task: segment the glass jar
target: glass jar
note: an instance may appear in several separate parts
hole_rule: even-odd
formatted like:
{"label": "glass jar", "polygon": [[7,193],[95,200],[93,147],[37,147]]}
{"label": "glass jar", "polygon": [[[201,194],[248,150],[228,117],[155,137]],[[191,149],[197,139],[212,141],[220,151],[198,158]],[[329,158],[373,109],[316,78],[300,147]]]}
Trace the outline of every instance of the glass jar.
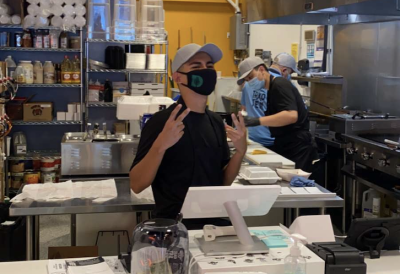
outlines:
{"label": "glass jar", "polygon": [[33,44],[31,34],[28,30],[25,30],[22,38],[22,47],[29,48],[31,48]]}
{"label": "glass jar", "polygon": [[185,226],[180,222],[169,219],[156,219],[143,222],[136,227],[133,234],[133,240],[131,268],[130,274],[154,273],[177,274],[186,273],[188,268],[189,258],[189,249],[188,232]]}

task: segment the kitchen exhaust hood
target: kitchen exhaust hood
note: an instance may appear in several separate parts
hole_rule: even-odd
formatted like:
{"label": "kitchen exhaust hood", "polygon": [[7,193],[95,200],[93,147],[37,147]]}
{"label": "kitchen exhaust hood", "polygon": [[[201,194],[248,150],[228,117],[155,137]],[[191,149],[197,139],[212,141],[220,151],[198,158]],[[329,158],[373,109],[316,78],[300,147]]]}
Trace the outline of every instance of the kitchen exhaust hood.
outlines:
{"label": "kitchen exhaust hood", "polygon": [[293,24],[316,25],[329,25],[376,22],[400,20],[400,0],[316,0],[312,1],[308,0],[246,0],[245,10],[246,18],[246,22],[252,24]]}

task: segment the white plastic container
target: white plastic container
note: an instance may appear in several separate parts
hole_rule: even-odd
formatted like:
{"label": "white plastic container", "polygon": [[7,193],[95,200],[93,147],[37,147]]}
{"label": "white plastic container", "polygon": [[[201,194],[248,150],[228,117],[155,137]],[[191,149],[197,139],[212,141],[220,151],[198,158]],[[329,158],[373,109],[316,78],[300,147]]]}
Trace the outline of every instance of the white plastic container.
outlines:
{"label": "white plastic container", "polygon": [[243,179],[247,181],[251,184],[275,184],[278,180],[282,180],[278,176],[276,172],[271,169],[267,167],[263,167],[247,166],[241,170],[240,174],[239,174]]}
{"label": "white plastic container", "polygon": [[50,61],[46,61],[44,67],[43,66],[44,74],[44,83],[47,84],[54,84],[55,82],[55,69],[52,62]]}
{"label": "white plastic container", "polygon": [[165,54],[149,54],[145,57],[147,57],[147,69],[152,70],[165,70],[166,66],[166,61]]}
{"label": "white plastic container", "polygon": [[146,69],[146,54],[142,53],[127,53],[126,56],[126,68],[129,69],[133,69],[142,70]]}
{"label": "white plastic container", "polygon": [[7,59],[6,57],[5,61],[7,64],[7,76],[11,77],[12,78],[14,77],[14,73],[16,69],[16,64],[12,58],[12,56],[7,56]]}
{"label": "white plastic container", "polygon": [[121,120],[139,120],[141,115],[145,113],[149,113],[151,114],[155,113],[159,111],[159,106],[164,104],[167,108],[175,102],[171,98],[167,97],[140,96],[134,97],[136,96],[123,96],[118,100],[117,107],[117,118]]}
{"label": "white plastic container", "polygon": [[33,66],[31,62],[32,61],[20,61],[19,66],[21,66],[23,68],[25,79],[25,83],[28,84],[33,84]]}
{"label": "white plastic container", "polygon": [[308,179],[311,175],[311,173],[304,172],[303,170],[299,169],[276,169],[277,174],[285,181],[286,181],[290,182],[293,177],[297,176],[302,177]]}
{"label": "white plastic container", "polygon": [[380,195],[377,191],[373,189],[369,189],[369,190],[363,192],[362,207],[362,217],[365,218],[377,218],[379,217],[381,196]]}

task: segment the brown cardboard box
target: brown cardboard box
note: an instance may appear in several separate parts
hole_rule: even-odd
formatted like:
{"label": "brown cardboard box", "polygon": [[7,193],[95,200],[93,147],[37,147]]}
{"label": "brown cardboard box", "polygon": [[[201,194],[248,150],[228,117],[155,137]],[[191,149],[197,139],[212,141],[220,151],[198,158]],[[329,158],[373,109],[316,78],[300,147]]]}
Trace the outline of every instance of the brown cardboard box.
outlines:
{"label": "brown cardboard box", "polygon": [[93,257],[97,257],[98,255],[98,247],[96,246],[65,246],[63,247],[49,247],[48,250],[48,259],[65,259],[74,258]]}
{"label": "brown cardboard box", "polygon": [[24,104],[23,111],[23,120],[26,121],[53,121],[53,103],[51,102],[29,102]]}

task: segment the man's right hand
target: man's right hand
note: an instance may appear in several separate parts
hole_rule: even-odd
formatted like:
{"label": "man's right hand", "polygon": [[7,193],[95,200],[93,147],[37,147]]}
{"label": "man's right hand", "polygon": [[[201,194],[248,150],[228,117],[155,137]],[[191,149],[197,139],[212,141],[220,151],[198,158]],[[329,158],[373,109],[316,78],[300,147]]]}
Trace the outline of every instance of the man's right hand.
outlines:
{"label": "man's right hand", "polygon": [[159,147],[162,151],[165,151],[176,144],[180,140],[184,133],[184,129],[185,127],[183,123],[184,118],[190,113],[190,109],[188,107],[178,118],[177,116],[182,107],[179,103],[172,112],[164,127],[162,132],[159,135],[156,141],[158,143]]}

